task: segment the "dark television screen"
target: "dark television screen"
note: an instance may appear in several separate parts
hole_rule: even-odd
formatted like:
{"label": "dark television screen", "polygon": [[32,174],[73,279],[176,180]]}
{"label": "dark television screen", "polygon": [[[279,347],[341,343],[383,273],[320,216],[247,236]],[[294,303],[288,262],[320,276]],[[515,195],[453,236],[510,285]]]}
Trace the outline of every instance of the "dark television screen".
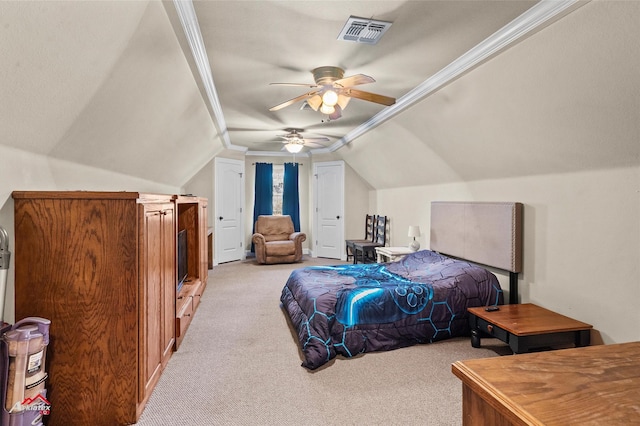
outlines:
{"label": "dark television screen", "polygon": [[186,230],[180,230],[177,235],[177,277],[178,279],[177,284],[177,288],[179,292],[184,282],[187,277],[188,272],[187,257],[187,234]]}

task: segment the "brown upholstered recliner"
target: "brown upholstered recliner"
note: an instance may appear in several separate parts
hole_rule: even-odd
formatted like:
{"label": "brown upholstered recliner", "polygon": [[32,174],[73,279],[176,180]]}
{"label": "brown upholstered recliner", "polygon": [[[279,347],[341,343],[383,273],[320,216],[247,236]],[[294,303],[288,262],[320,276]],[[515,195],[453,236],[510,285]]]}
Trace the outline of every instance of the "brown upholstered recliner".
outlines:
{"label": "brown upholstered recliner", "polygon": [[306,234],[301,232],[294,232],[294,228],[292,220],[289,215],[259,215],[255,225],[255,232],[252,237],[254,245],[256,258],[258,262],[264,264],[287,263],[291,263],[300,261],[302,257],[302,244],[306,239]]}

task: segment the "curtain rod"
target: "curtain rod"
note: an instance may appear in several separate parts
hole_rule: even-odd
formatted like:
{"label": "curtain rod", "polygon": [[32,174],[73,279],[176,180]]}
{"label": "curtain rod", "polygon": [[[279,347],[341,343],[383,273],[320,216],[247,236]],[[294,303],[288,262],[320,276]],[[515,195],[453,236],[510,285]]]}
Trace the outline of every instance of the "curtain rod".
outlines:
{"label": "curtain rod", "polygon": [[[279,165],[283,165],[286,163],[266,163],[268,164]],[[304,163],[300,163],[294,162],[292,163],[303,167]],[[254,165],[257,163],[252,163],[252,165]],[[287,162],[290,163],[292,162]]]}

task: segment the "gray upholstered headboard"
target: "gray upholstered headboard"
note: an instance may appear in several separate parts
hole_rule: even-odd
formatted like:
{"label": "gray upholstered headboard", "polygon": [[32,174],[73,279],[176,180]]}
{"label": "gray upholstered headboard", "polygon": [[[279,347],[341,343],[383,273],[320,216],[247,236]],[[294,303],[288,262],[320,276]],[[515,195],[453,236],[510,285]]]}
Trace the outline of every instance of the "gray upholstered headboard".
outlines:
{"label": "gray upholstered headboard", "polygon": [[516,288],[510,291],[510,300],[512,304],[517,296],[517,273],[522,271],[522,226],[523,204],[515,202],[438,202],[431,202],[430,250],[511,272],[510,281],[516,280]]}

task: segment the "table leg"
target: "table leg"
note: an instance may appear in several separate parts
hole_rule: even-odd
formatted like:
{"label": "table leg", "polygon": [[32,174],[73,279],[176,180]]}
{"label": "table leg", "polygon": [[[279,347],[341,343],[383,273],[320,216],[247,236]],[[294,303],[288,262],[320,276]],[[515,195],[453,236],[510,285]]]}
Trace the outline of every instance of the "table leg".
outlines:
{"label": "table leg", "polygon": [[590,344],[590,330],[584,330],[576,332],[576,338],[575,343],[576,347],[580,347],[589,346]]}
{"label": "table leg", "polygon": [[480,348],[481,346],[481,331],[476,328],[472,328],[471,331],[471,343],[472,347],[476,348]]}
{"label": "table leg", "polygon": [[529,346],[526,341],[527,341],[526,337],[522,338],[512,335],[514,334],[509,334],[509,345],[514,354],[526,353],[529,352]]}

